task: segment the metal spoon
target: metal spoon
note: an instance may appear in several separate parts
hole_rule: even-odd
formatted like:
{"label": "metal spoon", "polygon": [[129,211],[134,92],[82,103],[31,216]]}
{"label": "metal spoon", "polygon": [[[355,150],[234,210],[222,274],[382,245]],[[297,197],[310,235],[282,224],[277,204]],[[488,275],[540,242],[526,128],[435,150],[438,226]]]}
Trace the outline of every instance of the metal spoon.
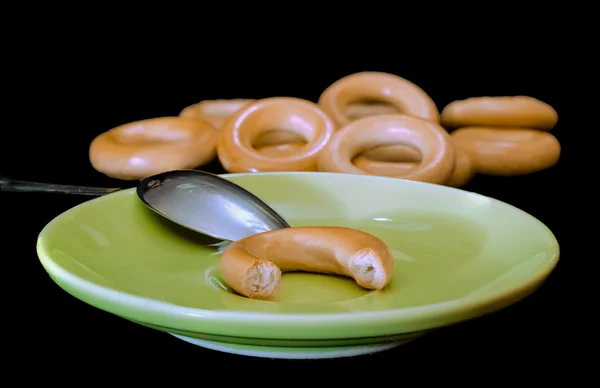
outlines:
{"label": "metal spoon", "polygon": [[[289,223],[271,207],[247,190],[217,175],[195,170],[176,170],[158,174],[142,179],[137,186],[137,195],[146,206],[160,215],[182,226],[220,240],[234,241],[253,234],[275,229],[290,227]],[[0,176],[0,191],[61,193],[91,196],[100,196],[121,190],[120,188],[104,188],[49,184],[14,180]]]}

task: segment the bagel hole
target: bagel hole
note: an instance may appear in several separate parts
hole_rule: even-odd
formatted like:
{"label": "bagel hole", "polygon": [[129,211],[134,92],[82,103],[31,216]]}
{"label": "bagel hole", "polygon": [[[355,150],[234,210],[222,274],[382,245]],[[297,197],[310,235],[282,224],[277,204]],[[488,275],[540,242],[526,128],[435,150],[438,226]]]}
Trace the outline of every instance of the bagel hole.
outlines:
{"label": "bagel hole", "polygon": [[307,143],[307,139],[304,136],[293,131],[282,129],[275,129],[266,131],[257,136],[251,143],[254,148],[259,148],[271,146],[277,146],[289,144],[297,144],[304,145]]}
{"label": "bagel hole", "polygon": [[[279,288],[274,296],[264,299],[265,301],[281,303],[333,303],[347,301],[366,296],[374,291],[367,289],[360,286],[351,278],[338,275],[303,272],[283,272],[281,276]],[[226,291],[236,295],[241,295],[228,287]]]}
{"label": "bagel hole", "polygon": [[[352,278],[333,274],[326,274],[306,272],[282,272],[280,280],[280,285],[275,295],[264,300],[272,302],[285,303],[334,303],[347,301],[363,297],[373,292],[373,290],[366,289],[358,285]],[[238,293],[227,284],[220,273],[220,267],[218,264],[213,266],[207,271],[205,275],[211,287],[217,290],[244,298],[246,297]]]}
{"label": "bagel hole", "polygon": [[387,114],[403,114],[402,110],[390,103],[385,101],[373,99],[366,99],[353,102],[347,105],[346,110],[346,116],[351,120],[356,120],[365,117]]}
{"label": "bagel hole", "polygon": [[411,171],[417,167],[422,159],[422,155],[420,151],[410,146],[400,143],[389,144],[374,146],[362,151],[353,158],[352,162],[354,166],[370,174],[382,176],[401,176]]}
{"label": "bagel hole", "polygon": [[402,143],[393,143],[391,144],[385,144],[372,147],[362,151],[354,157],[354,161],[357,159],[365,159],[376,162],[399,163],[420,163],[422,160],[422,153],[417,149]]}
{"label": "bagel hole", "polygon": [[252,143],[252,147],[265,156],[276,157],[288,157],[300,152],[303,147],[307,144],[306,139],[301,135],[295,132],[287,130],[270,130],[259,135]]}
{"label": "bagel hole", "polygon": [[[239,129],[239,133],[244,135],[240,139],[245,146],[272,157],[288,157],[296,154],[302,150],[304,146],[318,138],[319,128],[325,124],[323,118],[310,109],[298,105],[274,104],[263,106],[247,116]],[[242,127],[248,127],[247,131]]]}
{"label": "bagel hole", "polygon": [[[293,106],[282,104],[264,105],[247,116],[241,125],[240,132],[252,137],[249,141],[249,145],[256,143],[259,138],[274,137],[273,132],[291,132],[296,134],[298,141],[310,142],[317,137],[317,128],[325,124],[323,118],[309,109],[299,106]],[[252,130],[244,131],[243,127],[253,128]],[[278,135],[286,136],[280,133]],[[287,134],[288,137],[292,135]]]}
{"label": "bagel hole", "polygon": [[352,278],[331,274],[325,274],[302,272],[283,272],[281,280],[281,285],[276,295],[269,299],[274,302],[287,303],[329,303],[342,302],[362,297],[369,294],[374,291],[360,287]]}

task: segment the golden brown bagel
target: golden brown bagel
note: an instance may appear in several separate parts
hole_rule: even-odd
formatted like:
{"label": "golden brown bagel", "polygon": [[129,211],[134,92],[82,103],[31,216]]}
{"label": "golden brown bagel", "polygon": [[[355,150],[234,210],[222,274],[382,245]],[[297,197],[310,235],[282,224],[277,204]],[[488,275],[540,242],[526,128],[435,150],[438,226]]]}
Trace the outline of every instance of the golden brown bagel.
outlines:
{"label": "golden brown bagel", "polygon": [[196,104],[190,105],[182,110],[179,115],[180,117],[197,118],[203,119],[211,124],[217,129],[221,128],[225,120],[229,117],[236,111],[254,100],[252,99],[218,99],[216,100],[204,100]]}
{"label": "golden brown bagel", "polygon": [[[180,114],[180,117],[199,118],[203,119],[213,125],[216,129],[220,129],[226,120],[238,110],[250,103],[257,100],[251,99],[219,99],[217,100],[204,100],[196,104],[191,105],[183,109]],[[299,144],[304,142],[304,138],[296,133],[289,131],[273,130],[264,133],[255,140],[254,146],[258,148],[288,144]]]}
{"label": "golden brown bagel", "polygon": [[378,290],[384,288],[389,282],[392,276],[394,265],[394,259],[389,249],[383,241],[373,235],[354,229],[342,227],[295,227],[274,230],[253,235],[234,242],[223,251],[221,262],[221,274],[225,282],[234,290],[240,294],[253,299],[266,299],[275,295],[279,288],[282,271],[299,271],[340,275],[353,278],[360,287]]}
{"label": "golden brown bagel", "polygon": [[445,184],[451,177],[454,169],[455,161],[454,148],[448,134],[440,125],[430,121],[406,115],[380,115],[363,118],[355,121],[337,131],[319,156],[319,171],[361,174],[369,174],[369,172],[359,168],[352,163],[355,157],[366,150],[385,145],[399,144],[417,149],[422,156],[421,162],[413,169],[388,176],[439,184]]}
{"label": "golden brown bagel", "polygon": [[136,180],[155,174],[171,170],[196,168],[210,161],[215,158],[218,132],[208,123],[200,119],[176,117],[161,117],[132,122],[116,127],[97,136],[92,142],[89,149],[89,158],[94,169],[110,177],[125,180]]}
{"label": "golden brown bagel", "polygon": [[[229,172],[293,171],[316,171],[319,153],[329,141],[334,131],[334,125],[330,118],[315,104],[309,101],[297,98],[287,97],[274,97],[255,101],[238,110],[221,128],[217,149],[219,159],[224,168]],[[305,144],[297,154],[292,155],[272,156],[258,151],[253,144],[263,134],[274,129],[293,132],[303,137]]]}
{"label": "golden brown bagel", "polygon": [[[256,100],[252,99],[221,99],[217,100],[204,100],[196,104],[190,105],[182,110],[179,117],[184,117],[201,118],[213,125],[216,129],[220,129],[224,123],[231,115],[244,106]],[[299,144],[304,142],[304,138],[294,132],[277,130],[264,133],[256,139],[254,146],[258,148],[277,145],[290,144]]]}
{"label": "golden brown bagel", "polygon": [[501,96],[497,97],[475,97],[454,101],[444,107],[441,113],[441,122],[443,126],[450,128],[473,126],[518,127],[532,128],[542,130],[550,130],[555,126],[558,120],[558,115],[554,108],[548,104],[532,97],[526,96]]}
{"label": "golden brown bagel", "polygon": [[451,135],[454,145],[468,154],[477,172],[482,174],[502,176],[523,175],[528,174],[552,167],[558,162],[561,151],[561,146],[557,139],[550,133],[533,129],[519,128],[463,127],[454,131]]}
{"label": "golden brown bagel", "polygon": [[342,127],[351,122],[346,110],[348,105],[366,100],[385,102],[398,108],[400,113],[421,118],[438,123],[439,119],[439,113],[436,105],[426,92],[413,83],[401,77],[391,74],[380,72],[359,72],[342,78],[330,85],[321,95],[318,102],[319,106],[332,118],[338,127]]}

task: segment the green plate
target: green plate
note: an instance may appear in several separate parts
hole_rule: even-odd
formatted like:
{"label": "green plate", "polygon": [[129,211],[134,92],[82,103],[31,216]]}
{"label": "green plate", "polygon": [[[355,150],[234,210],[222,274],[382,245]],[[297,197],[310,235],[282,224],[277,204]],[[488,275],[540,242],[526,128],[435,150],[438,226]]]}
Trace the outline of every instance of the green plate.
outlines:
{"label": "green plate", "polygon": [[393,251],[396,261],[392,282],[383,291],[366,291],[347,278],[305,273],[290,273],[283,276],[279,295],[272,301],[253,300],[237,295],[227,287],[220,275],[218,253],[200,235],[173,224],[147,209],[137,197],[133,189],[121,191],[86,202],[56,217],[40,232],[37,249],[42,265],[57,284],[70,294],[91,305],[124,318],[174,335],[191,343],[222,351],[257,356],[292,358],[338,357],[368,353],[393,347],[428,331],[495,311],[517,301],[535,290],[556,266],[559,256],[559,246],[551,231],[535,218],[516,208],[488,197],[439,185],[374,176],[319,173],[252,173],[223,175],[228,179],[246,188],[271,205],[294,225],[342,225],[364,230],[383,239]]}

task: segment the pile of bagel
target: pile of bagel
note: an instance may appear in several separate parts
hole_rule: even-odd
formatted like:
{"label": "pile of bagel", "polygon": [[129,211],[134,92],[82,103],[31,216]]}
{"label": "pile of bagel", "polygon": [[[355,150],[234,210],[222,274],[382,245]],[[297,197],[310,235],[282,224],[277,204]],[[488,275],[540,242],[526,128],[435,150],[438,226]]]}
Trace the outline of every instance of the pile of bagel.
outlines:
{"label": "pile of bagel", "polygon": [[153,118],[124,124],[99,135],[91,143],[89,153],[91,164],[97,171],[116,179],[135,180],[169,170],[201,168],[217,158],[227,172],[313,171],[381,175],[457,187],[464,186],[477,174],[504,176],[529,174],[552,167],[558,162],[561,150],[560,143],[550,132],[559,120],[554,107],[533,97],[521,96],[477,97],[453,101],[440,111],[427,93],[414,83],[393,74],[377,72],[360,72],[341,78],[324,90],[317,102],[291,97],[272,97],[261,99],[206,100],[184,108],[178,116]]}

